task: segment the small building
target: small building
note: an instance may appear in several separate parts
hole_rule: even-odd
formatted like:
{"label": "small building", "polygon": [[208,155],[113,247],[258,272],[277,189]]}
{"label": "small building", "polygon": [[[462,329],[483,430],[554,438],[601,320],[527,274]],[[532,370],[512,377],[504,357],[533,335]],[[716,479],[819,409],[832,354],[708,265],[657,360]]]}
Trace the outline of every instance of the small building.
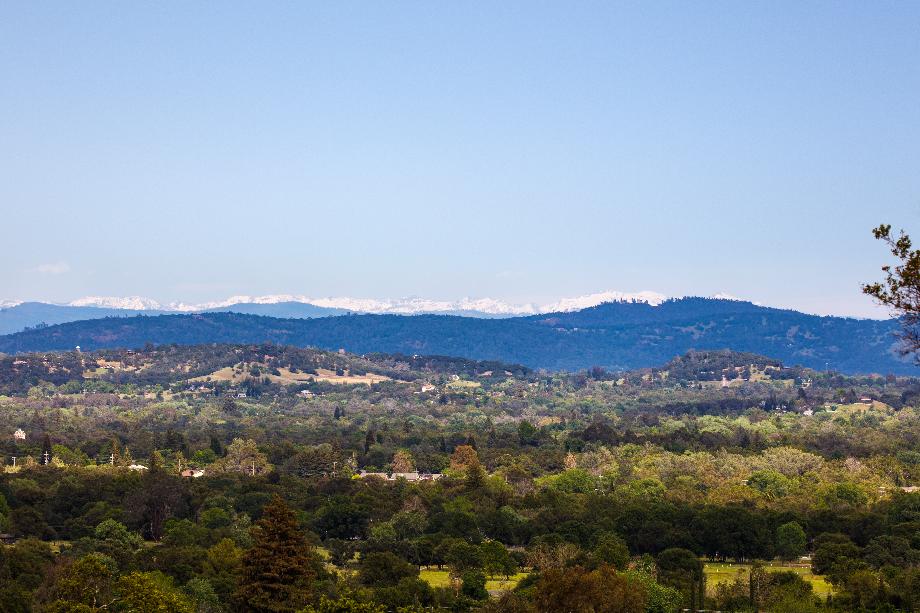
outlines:
{"label": "small building", "polygon": [[186,469],[180,473],[182,477],[187,478],[199,478],[205,476],[205,471],[200,469]]}
{"label": "small building", "polygon": [[384,472],[368,472],[363,470],[359,472],[358,477],[363,478],[373,477],[378,478],[385,480],[388,480],[389,478],[388,474]]}
{"label": "small building", "polygon": [[428,481],[439,480],[443,475],[439,473],[400,472],[393,473],[389,474],[384,472],[369,472],[361,470],[356,477],[363,478],[373,477],[388,481],[396,481],[399,479],[403,479],[409,482]]}
{"label": "small building", "polygon": [[145,471],[149,469],[145,466],[137,464],[130,464],[128,468],[133,471]]}
{"label": "small building", "polygon": [[423,384],[421,388],[421,393],[426,393],[434,391],[436,388],[436,386],[431,384]]}
{"label": "small building", "polygon": [[26,434],[24,430],[20,428],[13,433],[13,436],[14,440],[20,441],[24,441],[26,438]]}
{"label": "small building", "polygon": [[394,481],[398,479],[404,479],[408,481],[412,482],[420,480],[420,476],[418,472],[405,472],[403,473],[392,473],[389,479]]}
{"label": "small building", "polygon": [[18,539],[14,535],[7,533],[0,533],[0,544],[8,545],[12,545],[16,543]]}

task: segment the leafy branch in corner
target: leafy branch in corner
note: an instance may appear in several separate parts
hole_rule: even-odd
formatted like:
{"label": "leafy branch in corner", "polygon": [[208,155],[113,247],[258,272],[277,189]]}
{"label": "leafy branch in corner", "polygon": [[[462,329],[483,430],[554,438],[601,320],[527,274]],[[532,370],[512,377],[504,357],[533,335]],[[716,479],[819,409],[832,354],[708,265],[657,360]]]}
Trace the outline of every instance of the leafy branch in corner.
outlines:
{"label": "leafy branch in corner", "polygon": [[902,319],[902,332],[900,337],[904,344],[902,351],[905,354],[915,353],[920,362],[920,249],[914,249],[910,238],[902,229],[896,238],[892,236],[891,225],[883,224],[873,230],[874,238],[884,241],[889,247],[893,255],[899,259],[901,263],[894,266],[888,265],[881,267],[886,276],[884,282],[869,283],[862,286],[862,291],[890,309]]}

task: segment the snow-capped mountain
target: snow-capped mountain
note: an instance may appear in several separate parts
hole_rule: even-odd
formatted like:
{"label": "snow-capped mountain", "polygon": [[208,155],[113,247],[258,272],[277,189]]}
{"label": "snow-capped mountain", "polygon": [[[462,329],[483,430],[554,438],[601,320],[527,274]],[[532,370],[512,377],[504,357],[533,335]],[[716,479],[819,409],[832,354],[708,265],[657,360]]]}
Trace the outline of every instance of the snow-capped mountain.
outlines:
{"label": "snow-capped mountain", "polygon": [[175,310],[166,308],[155,300],[139,296],[115,297],[87,296],[67,303],[67,306],[82,307],[112,308],[116,309],[135,310]]}
{"label": "snow-capped mountain", "polygon": [[617,291],[608,291],[572,298],[565,298],[541,308],[539,312],[543,313],[550,312],[568,312],[596,306],[603,303],[624,301],[631,302],[644,302],[656,307],[666,300],[668,296],[652,291],[644,291],[636,293],[625,293]]}
{"label": "snow-capped mountain", "polygon": [[567,312],[595,306],[606,302],[621,301],[645,302],[656,307],[668,298],[664,294],[650,291],[627,293],[616,291],[605,291],[561,300],[543,305],[537,305],[532,303],[514,304],[491,298],[465,298],[455,301],[437,300],[414,297],[395,299],[336,297],[314,298],[302,295],[284,294],[258,296],[238,295],[219,301],[191,304],[183,302],[162,303],[149,298],[138,296],[119,297],[103,296],[88,296],[70,302],[66,306],[106,308],[145,311],[198,312],[226,308],[238,305],[271,305],[287,303],[297,303],[332,309],[361,313],[394,314],[449,313],[480,314],[494,316],[506,316],[527,315],[550,312]]}

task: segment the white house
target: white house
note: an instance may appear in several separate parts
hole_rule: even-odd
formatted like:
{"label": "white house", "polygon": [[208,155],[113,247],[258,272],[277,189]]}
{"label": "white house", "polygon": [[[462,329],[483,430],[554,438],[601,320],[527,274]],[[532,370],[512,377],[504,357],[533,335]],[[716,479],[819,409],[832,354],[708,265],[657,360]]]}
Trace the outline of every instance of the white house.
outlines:
{"label": "white house", "polygon": [[13,437],[15,440],[19,440],[21,441],[26,439],[26,435],[25,431],[20,428],[14,432]]}

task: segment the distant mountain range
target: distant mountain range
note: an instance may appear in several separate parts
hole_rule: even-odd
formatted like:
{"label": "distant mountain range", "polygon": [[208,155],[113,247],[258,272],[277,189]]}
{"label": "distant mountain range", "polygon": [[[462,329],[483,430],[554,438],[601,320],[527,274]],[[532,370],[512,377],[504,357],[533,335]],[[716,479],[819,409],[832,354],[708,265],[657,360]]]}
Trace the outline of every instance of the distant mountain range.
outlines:
{"label": "distant mountain range", "polygon": [[666,299],[664,295],[648,291],[633,293],[606,291],[572,298],[565,298],[553,303],[540,306],[529,304],[512,304],[490,298],[443,301],[419,298],[388,300],[341,297],[337,298],[312,298],[300,295],[234,296],[222,301],[193,304],[178,302],[164,304],[152,299],[140,296],[117,297],[101,296],[89,296],[63,304],[33,302],[0,301],[0,334],[10,334],[31,327],[107,317],[185,313],[230,312],[285,318],[318,318],[352,313],[371,314],[437,314],[484,318],[507,317],[562,311],[571,311],[613,301],[638,301],[657,305]]}
{"label": "distant mountain range", "polygon": [[[534,368],[575,370],[595,366],[617,369],[655,366],[691,350],[728,349],[770,356],[789,364],[821,369],[828,367],[846,373],[919,374],[912,361],[898,355],[896,338],[899,322],[816,316],[727,299],[685,298],[650,304],[646,302],[621,301],[573,311],[493,319],[439,315],[348,314],[296,319],[229,312],[161,315],[145,310],[146,315],[88,320],[59,324],[0,337],[0,352],[10,353],[114,347],[139,347],[147,344],[255,343],[264,342],[331,349],[343,348],[357,354],[375,352],[444,355],[519,363]],[[282,302],[260,307],[289,308]]]}

